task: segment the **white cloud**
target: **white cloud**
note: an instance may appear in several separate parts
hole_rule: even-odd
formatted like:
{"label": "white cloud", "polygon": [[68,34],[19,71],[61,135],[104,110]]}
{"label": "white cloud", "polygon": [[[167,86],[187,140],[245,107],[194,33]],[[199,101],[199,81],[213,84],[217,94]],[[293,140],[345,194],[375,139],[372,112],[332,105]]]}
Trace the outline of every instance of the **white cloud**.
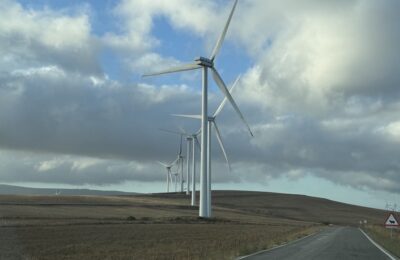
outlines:
{"label": "white cloud", "polygon": [[257,66],[248,72],[251,81],[247,84],[246,93],[251,101],[254,96],[259,95],[264,98],[264,103],[279,113],[292,110],[322,115],[346,108],[347,100],[355,96],[381,98],[393,92],[395,84],[399,79],[392,69],[399,66],[400,55],[396,50],[396,43],[400,38],[400,32],[391,25],[398,20],[393,10],[399,4],[392,1],[385,1],[379,4],[374,1],[326,1],[322,2],[310,1],[247,1],[242,7],[237,20],[234,35],[238,35],[244,45],[257,62]]}
{"label": "white cloud", "polygon": [[[140,72],[178,62],[168,53],[158,51],[166,39],[156,37],[154,26],[165,21],[175,30],[199,41],[197,48],[210,52],[230,8],[231,1],[163,1],[126,0],[118,2],[113,13],[121,30],[107,32],[98,38],[92,35],[89,16],[86,11],[71,14],[46,8],[33,10],[27,9],[15,2],[7,1],[1,6],[0,31],[0,146],[7,151],[0,154],[3,162],[0,180],[22,180],[50,182],[106,184],[134,180],[163,180],[162,170],[153,161],[174,158],[177,146],[177,137],[160,134],[157,128],[175,128],[179,123],[190,129],[198,129],[198,124],[169,118],[170,113],[199,113],[200,95],[185,84],[154,84],[132,83],[105,75],[99,63],[100,47],[115,54],[133,71]],[[227,38],[248,55],[254,65],[245,72],[242,83],[233,94],[255,132],[255,138],[250,141],[242,126],[238,126],[236,115],[225,107],[219,123],[235,173],[228,176],[221,154],[215,153],[216,182],[250,180],[258,183],[282,176],[297,179],[311,173],[335,182],[359,188],[369,187],[397,192],[400,179],[394,174],[400,170],[398,160],[400,132],[398,113],[400,108],[398,87],[400,59],[398,49],[400,40],[399,17],[396,11],[399,4],[394,1],[316,1],[278,1],[244,0],[240,2]],[[7,149],[34,152],[16,157],[14,153]],[[219,98],[210,94],[210,103],[214,106]]]}
{"label": "white cloud", "polygon": [[[165,64],[173,65],[179,63],[176,59],[155,52],[156,48],[163,44],[162,40],[153,35],[154,27],[157,21],[163,19],[175,30],[206,40],[207,52],[211,53],[211,49],[215,43],[217,36],[222,29],[222,25],[226,19],[229,8],[223,8],[214,1],[176,0],[165,1],[161,0],[152,1],[136,0],[123,0],[118,3],[113,12],[119,20],[120,32],[116,33],[112,32],[105,34],[102,38],[105,44],[122,53],[123,58],[133,71],[142,73],[147,71],[151,68],[156,69]],[[216,24],[221,24],[221,26],[216,26]]]}
{"label": "white cloud", "polygon": [[11,183],[26,182],[57,183],[80,185],[90,184],[99,185],[119,184],[132,180],[144,182],[151,182],[164,180],[164,176],[161,168],[154,164],[146,164],[136,161],[114,160],[94,158],[93,157],[70,155],[60,155],[33,153],[17,151],[0,150],[0,167],[1,177],[0,182],[13,182]]}
{"label": "white cloud", "polygon": [[96,41],[91,34],[91,27],[86,9],[73,15],[45,8],[37,10],[23,8],[20,4],[14,1],[4,0],[0,6],[1,17],[0,18],[0,54],[3,58],[0,68],[5,69],[13,68],[18,69],[28,69],[32,66],[60,66],[66,69],[95,74],[100,73],[100,69],[95,60],[95,56],[97,52]]}
{"label": "white cloud", "polygon": [[35,167],[38,172],[45,172],[51,170],[53,170],[60,166],[63,162],[55,159],[51,160],[50,160],[39,162]]}
{"label": "white cloud", "polygon": [[395,140],[396,141],[400,142],[400,121],[395,121],[397,122],[391,122],[387,125],[383,127],[381,127],[379,132],[380,132]]}

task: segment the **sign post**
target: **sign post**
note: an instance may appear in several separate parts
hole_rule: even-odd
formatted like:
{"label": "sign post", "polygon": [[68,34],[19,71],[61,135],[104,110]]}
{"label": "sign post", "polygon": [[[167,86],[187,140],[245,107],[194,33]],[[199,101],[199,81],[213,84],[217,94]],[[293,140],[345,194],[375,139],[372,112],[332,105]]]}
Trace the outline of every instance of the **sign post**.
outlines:
{"label": "sign post", "polygon": [[391,230],[390,237],[392,238],[393,229],[395,228],[399,228],[400,225],[398,220],[396,218],[394,214],[395,213],[390,213],[387,218],[384,225],[385,227],[390,229]]}

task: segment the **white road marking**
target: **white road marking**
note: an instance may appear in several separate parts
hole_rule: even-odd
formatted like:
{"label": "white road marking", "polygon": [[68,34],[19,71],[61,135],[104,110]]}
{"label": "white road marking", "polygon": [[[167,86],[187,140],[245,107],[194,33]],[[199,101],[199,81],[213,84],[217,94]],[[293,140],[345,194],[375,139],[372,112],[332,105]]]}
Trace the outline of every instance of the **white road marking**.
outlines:
{"label": "white road marking", "polygon": [[286,246],[297,242],[307,238],[316,234],[322,231],[318,231],[318,232],[313,233],[304,237],[291,241],[285,244],[280,245],[272,248],[263,250],[253,253],[249,255],[243,256],[236,258],[236,260],[241,260],[246,258],[249,257],[266,252],[270,251]]}
{"label": "white road marking", "polygon": [[398,259],[394,257],[389,253],[373,240],[360,228],[359,229],[369,241],[385,254],[392,260],[396,260]]}

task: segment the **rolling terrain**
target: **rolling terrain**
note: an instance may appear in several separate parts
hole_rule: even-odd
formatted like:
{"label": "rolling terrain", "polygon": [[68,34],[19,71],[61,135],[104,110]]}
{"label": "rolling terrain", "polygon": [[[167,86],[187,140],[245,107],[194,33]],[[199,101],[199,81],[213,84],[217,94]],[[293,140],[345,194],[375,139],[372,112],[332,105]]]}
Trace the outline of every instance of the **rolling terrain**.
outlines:
{"label": "rolling terrain", "polygon": [[57,193],[64,195],[128,195],[136,193],[132,193],[117,191],[106,191],[86,189],[65,189],[35,188],[23,187],[11,185],[0,184],[0,195],[54,195]]}
{"label": "rolling terrain", "polygon": [[158,194],[110,196],[68,196],[0,195],[0,259],[19,259],[23,258],[42,259],[180,259],[229,259],[286,242],[315,232],[327,224],[350,225],[356,226],[361,219],[365,219],[370,223],[381,223],[385,216],[384,211],[340,203],[328,200],[304,196],[272,193],[237,191],[215,191],[213,195],[213,207],[215,219],[207,220],[197,218],[198,208],[189,206],[189,199],[186,195],[174,193],[166,194]]}

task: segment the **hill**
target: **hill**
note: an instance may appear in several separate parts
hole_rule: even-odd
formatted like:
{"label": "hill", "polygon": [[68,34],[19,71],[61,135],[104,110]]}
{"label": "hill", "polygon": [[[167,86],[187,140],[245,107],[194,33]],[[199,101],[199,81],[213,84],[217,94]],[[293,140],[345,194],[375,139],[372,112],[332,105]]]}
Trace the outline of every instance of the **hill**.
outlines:
{"label": "hill", "polygon": [[123,192],[117,191],[106,191],[86,189],[68,189],[34,188],[16,186],[10,185],[0,184],[0,195],[54,195],[57,193],[64,195],[100,195],[98,196],[105,195],[123,195],[136,194],[134,193]]}
{"label": "hill", "polygon": [[112,259],[228,259],[283,243],[314,232],[329,223],[344,225],[357,225],[359,220],[366,219],[371,223],[381,223],[385,216],[384,211],[351,205],[308,196],[258,192],[236,191],[215,191],[213,195],[213,205],[214,219],[206,220],[198,218],[198,208],[189,206],[190,197],[177,193],[143,194],[112,196],[52,196],[0,195],[0,259],[97,259],[106,257]]}
{"label": "hill", "polygon": [[366,207],[358,206],[310,196],[274,193],[262,192],[232,191],[219,191],[214,193],[213,204],[219,207],[232,208],[248,213],[277,218],[306,221],[321,223],[331,223],[341,225],[358,225],[360,220],[366,220],[371,223],[382,223],[385,219],[386,213],[381,210]]}

